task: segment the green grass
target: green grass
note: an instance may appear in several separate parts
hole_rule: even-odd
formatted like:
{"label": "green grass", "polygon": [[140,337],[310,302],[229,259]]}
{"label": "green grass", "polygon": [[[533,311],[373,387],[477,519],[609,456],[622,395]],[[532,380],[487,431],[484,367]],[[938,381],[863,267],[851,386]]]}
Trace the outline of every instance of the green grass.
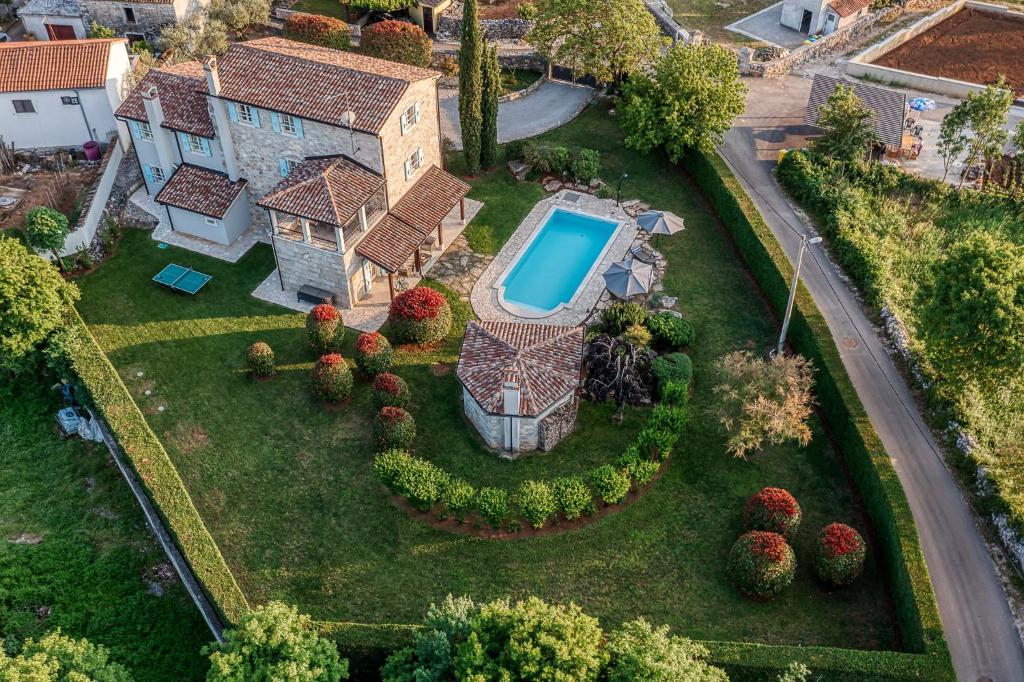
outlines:
{"label": "green grass", "polygon": [[[59,405],[55,394],[34,381],[0,384],[0,450],[3,454],[0,481],[0,632],[10,645],[59,627],[70,636],[87,638],[108,648],[116,660],[128,666],[137,681],[202,680],[206,663],[198,651],[209,639],[209,632],[180,583],[160,583],[166,592],[160,597],[146,592],[154,568],[168,561],[148,529],[132,495],[103,446],[75,440],[63,441],[56,436],[53,416]],[[43,537],[37,545],[11,542],[23,534]],[[49,616],[40,618],[38,609],[49,608]]]}
{"label": "green grass", "polygon": [[706,37],[717,42],[744,44],[750,44],[758,42],[741,34],[726,30],[724,27],[774,4],[776,0],[667,0],[673,11],[675,20],[688,31],[699,30],[705,33]]}
{"label": "green grass", "polygon": [[533,71],[524,69],[519,69],[501,68],[501,75],[502,87],[505,94],[525,89],[540,79],[541,73],[537,71]]}
{"label": "green grass", "polygon": [[[775,447],[746,463],[726,455],[721,434],[705,414],[710,398],[709,366],[722,352],[770,347],[777,326],[721,228],[685,177],[659,156],[645,156],[623,149],[617,124],[594,108],[573,124],[546,137],[559,143],[599,147],[610,179],[629,172],[625,195],[639,197],[686,217],[687,231],[662,245],[672,264],[665,288],[696,323],[694,417],[666,474],[637,504],[581,530],[558,536],[501,542],[456,536],[432,530],[390,505],[372,473],[371,403],[366,383],[358,383],[351,403],[341,411],[324,411],[308,394],[308,372],[314,357],[302,341],[302,316],[256,301],[248,294],[274,268],[270,249],[259,245],[235,266],[172,249],[159,251],[146,233],[128,232],[115,258],[83,281],[80,310],[160,437],[243,590],[254,604],[275,598],[295,603],[318,618],[371,623],[418,623],[427,604],[451,592],[481,599],[528,595],[577,602],[610,626],[640,614],[697,638],[888,649],[899,643],[883,581],[872,553],[865,577],[850,589],[829,593],[813,581],[808,556],[816,529],[833,520],[867,526],[835,453],[817,423],[811,447]],[[451,365],[457,357],[459,329],[445,346],[430,355],[400,353],[397,372],[410,382],[418,431],[414,452],[476,483],[510,485],[527,478],[582,472],[617,455],[643,421],[643,411],[631,411],[623,427],[611,426],[608,406],[583,405],[580,430],[551,453],[514,462],[500,461],[484,449],[463,417]],[[800,562],[796,584],[772,604],[755,604],[739,597],[724,576],[725,555],[740,532],[739,511],[746,498],[765,484],[790,488],[805,508],[805,523],[795,545]],[[535,184],[518,184],[503,171],[474,178],[471,197],[489,202],[467,231],[474,246],[493,253],[543,193]],[[213,274],[214,280],[195,298],[177,296],[150,283],[149,278],[170,260]],[[258,338],[268,341],[278,354],[279,376],[269,383],[252,383],[244,372],[243,349]]]}
{"label": "green grass", "polygon": [[347,21],[346,12],[342,3],[338,0],[300,0],[290,8],[295,11],[328,16]]}

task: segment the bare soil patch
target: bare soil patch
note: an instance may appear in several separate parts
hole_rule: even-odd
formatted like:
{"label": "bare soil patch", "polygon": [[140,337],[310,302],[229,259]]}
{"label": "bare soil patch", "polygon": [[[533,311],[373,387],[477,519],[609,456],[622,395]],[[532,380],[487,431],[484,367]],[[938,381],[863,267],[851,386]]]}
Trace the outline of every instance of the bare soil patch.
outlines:
{"label": "bare soil patch", "polygon": [[994,83],[1002,73],[1019,97],[1024,94],[1024,20],[971,9],[965,9],[884,55],[874,62],[879,65],[922,74],[981,84]]}
{"label": "bare soil patch", "polygon": [[62,177],[51,171],[45,171],[0,175],[0,185],[27,191],[11,209],[0,209],[0,230],[22,226],[26,212],[38,206],[48,206],[72,217],[80,197],[96,177],[98,166],[80,166],[69,169]]}
{"label": "bare soil patch", "polygon": [[518,6],[527,0],[497,0],[489,2],[486,0],[479,5],[479,19],[497,19],[518,18]]}

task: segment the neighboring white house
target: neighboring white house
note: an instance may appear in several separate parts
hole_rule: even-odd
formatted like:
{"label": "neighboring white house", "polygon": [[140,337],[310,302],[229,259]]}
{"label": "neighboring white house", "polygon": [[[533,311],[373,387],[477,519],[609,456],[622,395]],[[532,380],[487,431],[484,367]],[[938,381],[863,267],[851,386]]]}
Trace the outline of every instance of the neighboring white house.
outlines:
{"label": "neighboring white house", "polygon": [[79,147],[89,141],[105,142],[119,134],[127,144],[127,130],[114,118],[114,111],[120,106],[123,79],[131,69],[125,38],[48,42],[18,42],[0,43],[0,134],[5,142],[21,149]]}
{"label": "neighboring white house", "polygon": [[826,35],[852,24],[869,12],[871,0],[785,0],[780,22],[782,25],[808,35]]}
{"label": "neighboring white house", "polygon": [[132,41],[143,40],[154,41],[164,27],[182,21],[209,4],[209,0],[135,0],[124,2],[109,0],[30,0],[18,13],[23,20],[26,32],[41,40],[61,40],[85,38],[92,22],[111,28]]}

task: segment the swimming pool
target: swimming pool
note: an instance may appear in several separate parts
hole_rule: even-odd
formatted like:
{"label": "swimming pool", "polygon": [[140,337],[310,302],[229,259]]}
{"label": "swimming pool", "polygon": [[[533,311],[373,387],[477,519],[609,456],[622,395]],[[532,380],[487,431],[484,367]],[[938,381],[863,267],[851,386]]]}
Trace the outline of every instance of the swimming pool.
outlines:
{"label": "swimming pool", "polygon": [[579,294],[604,256],[621,226],[620,222],[561,208],[553,208],[513,262],[499,279],[498,298],[501,305],[516,315],[531,318],[545,317],[572,303]]}

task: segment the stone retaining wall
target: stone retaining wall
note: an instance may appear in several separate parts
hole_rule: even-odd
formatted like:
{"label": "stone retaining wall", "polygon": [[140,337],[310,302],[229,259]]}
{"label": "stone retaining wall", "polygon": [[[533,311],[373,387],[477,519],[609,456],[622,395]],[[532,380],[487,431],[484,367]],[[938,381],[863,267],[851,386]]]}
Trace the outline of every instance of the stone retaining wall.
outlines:
{"label": "stone retaining wall", "polygon": [[[484,39],[491,41],[510,41],[524,39],[534,22],[518,18],[508,18],[506,19],[480,19],[479,23]],[[462,3],[454,2],[445,13],[438,18],[436,29],[436,34],[439,39],[452,39],[457,41],[461,35],[462,25]]]}

